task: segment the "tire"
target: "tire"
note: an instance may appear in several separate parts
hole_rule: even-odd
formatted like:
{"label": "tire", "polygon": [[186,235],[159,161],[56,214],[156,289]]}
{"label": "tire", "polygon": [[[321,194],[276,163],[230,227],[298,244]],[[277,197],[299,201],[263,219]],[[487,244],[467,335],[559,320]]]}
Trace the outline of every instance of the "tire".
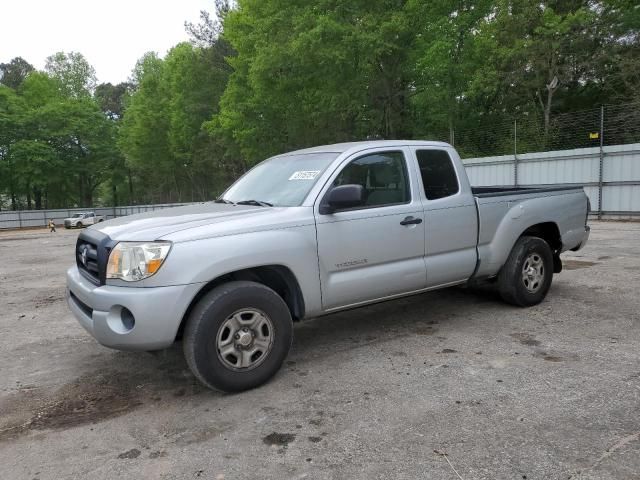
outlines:
{"label": "tire", "polygon": [[81,222],[77,222],[76,227],[79,228],[83,228],[83,223]]}
{"label": "tire", "polygon": [[508,303],[523,307],[533,306],[542,302],[546,296],[551,285],[553,274],[553,255],[548,243],[539,237],[523,236],[518,239],[498,276],[498,290],[503,300]]}
{"label": "tire", "polygon": [[[289,351],[293,336],[293,327],[290,311],[281,297],[271,289],[261,284],[247,281],[233,281],[217,287],[200,299],[188,317],[183,337],[183,349],[186,360],[192,372],[201,383],[210,388],[227,392],[239,392],[257,387],[268,381],[280,368]],[[251,344],[241,345],[249,341],[247,335],[251,337]]]}

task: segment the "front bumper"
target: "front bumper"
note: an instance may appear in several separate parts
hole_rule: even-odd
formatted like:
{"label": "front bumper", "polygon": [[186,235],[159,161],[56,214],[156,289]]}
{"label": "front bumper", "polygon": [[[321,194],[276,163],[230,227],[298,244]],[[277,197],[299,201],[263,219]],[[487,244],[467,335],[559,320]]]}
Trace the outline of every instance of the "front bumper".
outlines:
{"label": "front bumper", "polygon": [[[204,284],[195,284],[147,288],[143,287],[97,286],[90,282],[81,275],[75,265],[67,271],[67,302],[70,309],[81,325],[102,345],[119,350],[155,350],[169,347],[174,341],[182,319],[191,301]],[[131,314],[122,315],[127,309]]]}

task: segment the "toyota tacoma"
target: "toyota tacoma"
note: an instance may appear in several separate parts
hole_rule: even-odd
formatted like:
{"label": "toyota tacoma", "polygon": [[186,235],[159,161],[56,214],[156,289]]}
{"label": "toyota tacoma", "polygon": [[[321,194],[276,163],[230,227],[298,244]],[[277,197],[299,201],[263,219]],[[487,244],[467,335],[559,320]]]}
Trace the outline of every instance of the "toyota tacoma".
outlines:
{"label": "toyota tacoma", "polygon": [[82,326],[102,344],[115,349],[149,351],[163,349],[180,339],[189,368],[205,386],[225,391],[241,391],[263,384],[277,372],[291,348],[294,322],[360,306],[450,286],[481,282],[493,283],[505,301],[523,308],[541,303],[547,294],[554,274],[562,271],[561,252],[583,248],[588,238],[589,201],[582,187],[511,188],[471,187],[457,151],[446,143],[423,141],[368,141],[321,146],[278,155],[255,166],[226,190],[216,201],[128,216],[93,225],[79,234],[75,251],[76,262],[67,272],[67,297],[69,307]]}

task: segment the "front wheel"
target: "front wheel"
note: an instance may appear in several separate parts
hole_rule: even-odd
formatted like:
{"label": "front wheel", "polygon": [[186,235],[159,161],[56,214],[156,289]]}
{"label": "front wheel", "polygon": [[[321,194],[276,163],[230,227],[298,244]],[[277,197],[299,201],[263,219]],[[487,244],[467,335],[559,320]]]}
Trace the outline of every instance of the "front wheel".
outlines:
{"label": "front wheel", "polygon": [[524,307],[539,304],[546,296],[552,282],[553,270],[553,255],[548,243],[539,237],[523,236],[515,244],[505,264],[498,275],[498,289],[503,300],[511,304]]}
{"label": "front wheel", "polygon": [[77,228],[83,228],[83,224],[82,222],[78,222],[76,225]]}
{"label": "front wheel", "polygon": [[211,388],[228,392],[236,392],[254,388],[268,381],[280,368],[290,349],[293,334],[292,319],[287,305],[279,295],[271,289],[259,283],[244,281],[235,281],[218,286],[208,293],[198,302],[188,318],[183,338],[183,346],[185,357],[190,368],[199,381]]}

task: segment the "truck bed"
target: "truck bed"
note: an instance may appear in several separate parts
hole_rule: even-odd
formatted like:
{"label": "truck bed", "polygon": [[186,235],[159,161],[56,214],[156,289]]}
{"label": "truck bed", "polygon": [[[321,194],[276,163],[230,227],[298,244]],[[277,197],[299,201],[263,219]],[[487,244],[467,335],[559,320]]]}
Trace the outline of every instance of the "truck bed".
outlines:
{"label": "truck bed", "polygon": [[479,198],[513,195],[521,195],[552,192],[568,190],[581,190],[583,186],[560,186],[538,187],[503,187],[491,186],[489,187],[471,187],[473,195]]}

